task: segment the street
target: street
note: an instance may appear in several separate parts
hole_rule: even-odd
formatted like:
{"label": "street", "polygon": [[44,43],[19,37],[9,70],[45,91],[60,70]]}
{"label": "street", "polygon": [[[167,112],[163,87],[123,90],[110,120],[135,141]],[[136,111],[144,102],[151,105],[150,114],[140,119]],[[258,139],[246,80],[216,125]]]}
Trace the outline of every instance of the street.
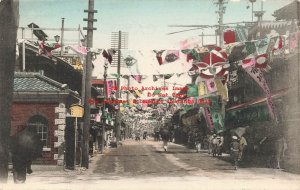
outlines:
{"label": "street", "polygon": [[77,169],[76,171],[66,170],[68,171],[60,170],[54,167],[33,165],[33,174],[27,176],[26,184],[13,184],[11,174],[7,185],[4,189],[85,189],[246,189],[300,189],[300,176],[295,174],[288,173],[281,170],[265,168],[240,168],[236,171],[230,163],[228,155],[224,155],[220,158],[216,158],[211,156],[205,151],[198,153],[193,149],[189,149],[184,146],[172,143],[169,144],[168,152],[164,152],[162,146],[162,142],[156,142],[151,139],[138,141],[128,140],[123,141],[121,146],[117,148],[109,148],[103,155],[97,154],[90,159],[90,166],[88,170]]}

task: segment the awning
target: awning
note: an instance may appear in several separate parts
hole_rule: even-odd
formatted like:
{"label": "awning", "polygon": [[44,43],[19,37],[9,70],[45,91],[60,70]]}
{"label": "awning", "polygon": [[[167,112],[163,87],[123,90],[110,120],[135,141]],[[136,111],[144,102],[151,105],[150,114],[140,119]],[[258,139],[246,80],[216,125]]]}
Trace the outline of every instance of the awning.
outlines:
{"label": "awning", "polygon": [[[266,97],[261,97],[256,99],[237,105],[233,106],[225,110],[227,111],[236,110],[236,109],[240,109],[255,105],[262,103],[266,103]],[[286,88],[279,90],[272,93],[272,98],[278,98],[288,93],[290,89],[289,88]]]}

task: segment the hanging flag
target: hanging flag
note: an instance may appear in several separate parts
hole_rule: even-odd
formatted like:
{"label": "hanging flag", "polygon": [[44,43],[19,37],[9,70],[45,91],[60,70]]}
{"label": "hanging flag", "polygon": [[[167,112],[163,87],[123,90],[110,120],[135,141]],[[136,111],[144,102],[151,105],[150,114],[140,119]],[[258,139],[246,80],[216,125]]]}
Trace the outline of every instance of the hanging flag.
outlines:
{"label": "hanging flag", "polygon": [[283,36],[279,36],[277,39],[277,40],[273,48],[272,52],[276,53],[274,52],[281,50],[283,47]]}
{"label": "hanging flag", "polygon": [[179,59],[179,50],[167,50],[164,63],[171,63]]}
{"label": "hanging flag", "polygon": [[298,44],[298,32],[293,32],[295,33],[291,33],[289,36],[289,47],[290,51],[293,51],[297,48]]}
{"label": "hanging flag", "polygon": [[203,96],[206,95],[206,87],[204,83],[205,82],[199,82],[198,85],[198,94],[199,96]]}
{"label": "hanging flag", "polygon": [[227,102],[228,100],[229,102],[228,94],[228,90],[226,86],[227,85],[224,85],[220,79],[215,79],[214,82],[215,82],[218,93],[222,98],[222,100]]}
{"label": "hanging flag", "polygon": [[198,95],[198,86],[194,84],[187,84],[187,89],[188,87],[187,93],[187,97],[197,97]]}
{"label": "hanging flag", "polygon": [[214,81],[214,79],[208,79],[204,82],[206,82],[206,85],[208,93],[212,93],[217,91],[216,85]]}
{"label": "hanging flag", "polygon": [[163,75],[163,78],[166,79],[170,79],[174,74],[175,73],[171,74],[167,74]]}
{"label": "hanging flag", "polygon": [[209,107],[203,107],[202,111],[203,110],[206,122],[210,131],[214,130],[214,126],[211,115]]}
{"label": "hanging flag", "polygon": [[61,47],[60,46],[58,43],[55,43],[49,44],[44,41],[39,41],[38,44],[39,49],[38,51],[38,55],[44,55],[48,57],[51,57],[52,55],[52,50],[54,50]]}
{"label": "hanging flag", "polygon": [[233,43],[236,42],[236,33],[234,29],[226,29],[223,33],[224,43],[227,44]]}
{"label": "hanging flag", "polygon": [[244,69],[258,84],[263,90],[265,92],[267,99],[267,104],[271,118],[275,121],[277,121],[276,115],[275,115],[273,106],[272,97],[270,90],[265,79],[261,70],[253,66],[252,67],[244,68]]}
{"label": "hanging flag", "polygon": [[230,53],[228,57],[229,62],[234,62],[242,60],[246,58],[249,54],[246,47],[245,43],[239,42],[241,43],[238,43],[234,46],[232,48]]}
{"label": "hanging flag", "polygon": [[132,77],[139,83],[141,83],[142,77],[142,75],[131,75],[131,77]]}
{"label": "hanging flag", "polygon": [[213,122],[214,130],[216,133],[220,133],[224,131],[224,118],[222,116],[221,110],[219,109],[211,109],[211,117]]}
{"label": "hanging flag", "polygon": [[158,80],[159,79],[163,78],[163,75],[153,75],[153,80],[154,82]]}
{"label": "hanging flag", "polygon": [[252,66],[256,63],[255,57],[252,55],[249,56],[243,60],[239,61],[239,65],[240,65],[244,68],[246,68]]}
{"label": "hanging flag", "polygon": [[256,46],[254,41],[248,41],[244,42],[245,44],[245,45],[247,52],[248,55],[253,54],[256,52]]}
{"label": "hanging flag", "polygon": [[116,93],[117,88],[117,81],[115,80],[107,80],[106,83],[106,96],[107,98],[111,97],[111,94],[112,96],[115,91]]}
{"label": "hanging flag", "polygon": [[82,46],[68,46],[71,50],[75,52],[78,56],[79,57],[82,64],[85,64],[86,60],[87,51],[86,47]]}
{"label": "hanging flag", "polygon": [[259,55],[267,53],[267,52],[269,45],[270,38],[263,38],[265,39],[260,39],[255,42],[256,46],[256,53]]}
{"label": "hanging flag", "polygon": [[258,68],[266,68],[268,64],[268,54],[262,54],[257,56],[256,55],[255,62],[256,60],[255,67]]}
{"label": "hanging flag", "polygon": [[107,50],[103,50],[102,54],[104,58],[106,58],[111,65],[113,58],[112,60],[113,55],[117,52],[113,49],[109,49]]}
{"label": "hanging flag", "polygon": [[160,94],[161,90],[159,89],[153,91],[153,95],[157,95]]}
{"label": "hanging flag", "polygon": [[153,50],[153,51],[156,55],[157,60],[160,66],[161,65],[163,64],[163,60],[162,55],[165,50]]}

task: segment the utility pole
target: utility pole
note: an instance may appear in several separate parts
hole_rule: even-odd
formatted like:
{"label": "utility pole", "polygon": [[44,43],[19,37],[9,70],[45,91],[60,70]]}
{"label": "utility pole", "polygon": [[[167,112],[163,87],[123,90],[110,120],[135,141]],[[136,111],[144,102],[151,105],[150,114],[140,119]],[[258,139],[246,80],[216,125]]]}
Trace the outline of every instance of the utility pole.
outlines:
{"label": "utility pole", "polygon": [[11,125],[11,109],[13,94],[13,89],[14,73],[16,58],[16,47],[17,31],[19,23],[19,0],[2,0],[0,3],[0,68],[0,107],[1,105],[0,114],[0,183],[6,183],[8,178],[9,147],[9,140]]}
{"label": "utility pole", "polygon": [[61,43],[60,52],[60,56],[64,55],[63,54],[63,48],[64,34],[64,19],[66,18],[62,18],[62,22],[61,35]]}
{"label": "utility pole", "polygon": [[93,27],[93,23],[97,21],[94,17],[94,13],[97,13],[97,10],[94,10],[94,0],[89,0],[88,10],[83,11],[88,13],[88,19],[83,19],[83,21],[87,21],[88,22],[87,27],[82,28],[87,31],[87,47],[88,51],[87,54],[85,67],[86,71],[86,75],[84,79],[85,83],[85,88],[84,109],[84,125],[83,129],[82,150],[82,161],[81,166],[87,168],[88,168],[89,164],[89,140],[90,118],[90,111],[89,100],[91,97],[91,86],[92,64],[92,53],[90,50],[93,46],[93,30],[97,29]]}
{"label": "utility pole", "polygon": [[105,61],[104,70],[104,97],[103,106],[101,118],[103,124],[102,127],[102,136],[101,147],[101,151],[102,155],[104,153],[104,149],[105,135],[106,114],[105,109],[106,109],[105,104],[105,100],[107,99],[106,92],[106,88],[107,88],[106,84],[107,74],[108,63],[109,62]]}
{"label": "utility pole", "polygon": [[[127,47],[127,40],[128,34],[124,32],[120,31],[116,32],[113,32],[112,35],[112,40],[111,44],[113,49],[117,49],[117,60],[116,62],[114,58],[111,65],[112,67],[117,66],[117,73],[119,77],[121,73],[121,71],[120,73],[122,62],[123,64],[123,60],[121,60],[121,49],[126,49]],[[120,114],[120,108],[118,105],[118,109],[116,115],[116,120],[115,124],[116,130],[116,142],[117,146],[118,146],[120,138],[120,126],[121,124],[120,119],[121,121]],[[116,99],[119,99],[120,97],[120,79],[118,76],[117,81],[117,86]]]}
{"label": "utility pole", "polygon": [[217,0],[217,2],[215,3],[219,8],[219,10],[215,12],[219,14],[219,19],[218,23],[219,25],[218,30],[217,34],[218,32],[219,38],[219,46],[222,47],[223,45],[223,28],[224,30],[223,21],[223,15],[225,12],[225,8],[226,10],[225,4],[228,2],[225,0]]}

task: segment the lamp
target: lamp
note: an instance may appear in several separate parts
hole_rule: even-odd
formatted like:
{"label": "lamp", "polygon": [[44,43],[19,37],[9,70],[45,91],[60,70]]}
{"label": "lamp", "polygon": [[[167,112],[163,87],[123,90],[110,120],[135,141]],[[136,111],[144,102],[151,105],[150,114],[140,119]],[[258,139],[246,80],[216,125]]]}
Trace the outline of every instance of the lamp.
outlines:
{"label": "lamp", "polygon": [[56,43],[57,41],[57,44],[60,40],[60,36],[59,35],[55,35],[54,38]]}

